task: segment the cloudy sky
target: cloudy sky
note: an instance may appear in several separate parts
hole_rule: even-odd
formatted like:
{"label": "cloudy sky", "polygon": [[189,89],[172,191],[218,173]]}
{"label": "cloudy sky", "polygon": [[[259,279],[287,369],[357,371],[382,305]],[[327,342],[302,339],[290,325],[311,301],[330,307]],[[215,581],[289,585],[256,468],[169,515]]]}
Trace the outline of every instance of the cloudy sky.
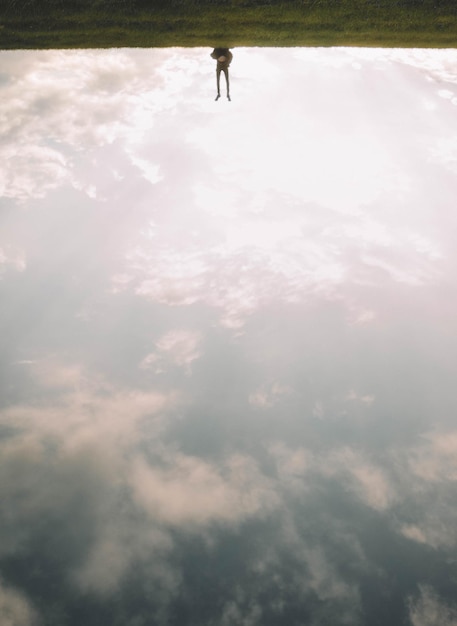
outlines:
{"label": "cloudy sky", "polygon": [[144,50],[0,52],[0,502],[0,622],[4,626],[457,626],[457,397],[457,247],[457,50],[295,49],[234,49],[231,69],[231,102],[216,97],[215,67],[210,48]]}

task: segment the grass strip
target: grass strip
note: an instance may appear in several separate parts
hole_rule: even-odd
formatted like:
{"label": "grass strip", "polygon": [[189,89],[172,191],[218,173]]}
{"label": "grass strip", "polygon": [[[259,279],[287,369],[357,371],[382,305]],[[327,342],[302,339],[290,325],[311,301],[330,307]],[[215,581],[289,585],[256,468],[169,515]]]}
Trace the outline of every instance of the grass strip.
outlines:
{"label": "grass strip", "polygon": [[0,48],[7,49],[202,46],[363,46],[404,47],[457,47],[457,0],[197,0],[52,0],[4,0],[0,9]]}

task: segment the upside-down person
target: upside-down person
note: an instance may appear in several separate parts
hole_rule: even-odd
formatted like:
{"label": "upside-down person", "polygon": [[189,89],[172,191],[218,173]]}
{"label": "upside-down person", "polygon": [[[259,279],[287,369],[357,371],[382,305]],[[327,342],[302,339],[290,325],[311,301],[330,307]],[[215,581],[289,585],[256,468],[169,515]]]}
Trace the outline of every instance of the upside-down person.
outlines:
{"label": "upside-down person", "polygon": [[228,69],[232,60],[233,56],[232,52],[227,48],[215,48],[211,54],[211,57],[217,61],[216,73],[217,83],[217,95],[215,99],[217,101],[220,97],[220,76],[221,70],[224,74],[226,79],[227,99],[231,102],[230,94],[229,73]]}

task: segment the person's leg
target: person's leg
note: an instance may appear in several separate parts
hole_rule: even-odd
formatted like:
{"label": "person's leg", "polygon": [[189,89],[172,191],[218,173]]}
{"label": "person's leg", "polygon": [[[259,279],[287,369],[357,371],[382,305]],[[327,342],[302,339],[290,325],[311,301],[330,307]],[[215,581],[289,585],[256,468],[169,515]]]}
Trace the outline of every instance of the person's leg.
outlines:
{"label": "person's leg", "polygon": [[228,68],[223,70],[225,71],[224,72],[226,80],[227,99],[230,101],[231,100],[230,95],[230,90],[229,77],[229,73]]}
{"label": "person's leg", "polygon": [[219,69],[216,70],[217,86],[217,95],[215,100],[217,101],[220,97],[220,74],[221,70]]}

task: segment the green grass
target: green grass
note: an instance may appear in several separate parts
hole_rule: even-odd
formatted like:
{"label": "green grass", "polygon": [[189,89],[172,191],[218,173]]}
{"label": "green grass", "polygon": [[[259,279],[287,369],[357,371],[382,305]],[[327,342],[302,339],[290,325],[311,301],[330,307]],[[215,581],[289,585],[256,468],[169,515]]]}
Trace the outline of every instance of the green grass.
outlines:
{"label": "green grass", "polygon": [[0,49],[29,48],[89,48],[118,47],[212,46],[342,46],[427,47],[457,47],[457,0],[199,0],[43,0],[1,0],[0,13]]}

